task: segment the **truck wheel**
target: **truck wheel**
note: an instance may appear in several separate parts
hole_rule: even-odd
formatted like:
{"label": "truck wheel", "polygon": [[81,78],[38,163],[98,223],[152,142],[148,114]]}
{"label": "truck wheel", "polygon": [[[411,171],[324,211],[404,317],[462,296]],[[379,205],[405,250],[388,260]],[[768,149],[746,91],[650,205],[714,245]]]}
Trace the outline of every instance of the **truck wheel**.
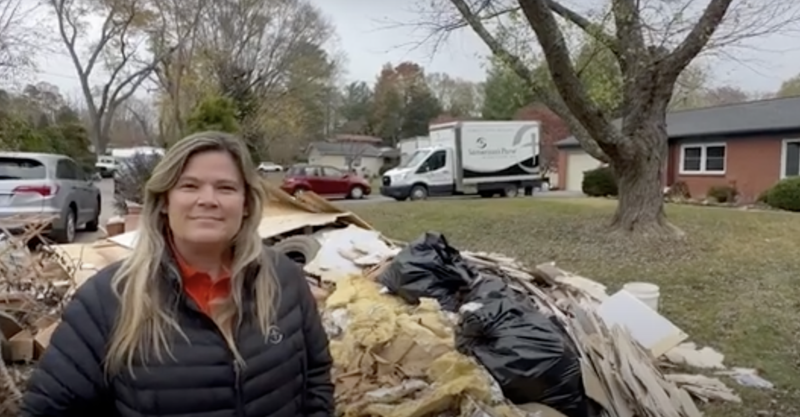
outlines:
{"label": "truck wheel", "polygon": [[427,188],[423,185],[416,185],[411,188],[410,194],[410,200],[425,200],[428,196],[428,192]]}
{"label": "truck wheel", "polygon": [[519,188],[515,185],[509,185],[504,188],[503,193],[503,197],[512,198],[517,197],[519,193]]}

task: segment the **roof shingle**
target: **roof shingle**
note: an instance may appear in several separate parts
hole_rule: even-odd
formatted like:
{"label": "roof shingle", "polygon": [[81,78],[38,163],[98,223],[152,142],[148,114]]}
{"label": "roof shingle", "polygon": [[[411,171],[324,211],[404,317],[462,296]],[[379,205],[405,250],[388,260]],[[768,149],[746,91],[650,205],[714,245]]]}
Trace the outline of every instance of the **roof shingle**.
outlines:
{"label": "roof shingle", "polygon": [[[733,134],[763,133],[793,130],[800,130],[800,97],[790,97],[757,101],[673,112],[667,114],[667,131],[670,139],[703,136],[719,136]],[[557,147],[568,147],[578,145],[578,141],[573,135],[557,143]],[[612,122],[619,127],[622,120],[618,119]]]}
{"label": "roof shingle", "polygon": [[344,156],[348,156],[381,157],[381,150],[372,144],[360,142],[314,142],[309,147],[309,152],[313,149],[323,155]]}

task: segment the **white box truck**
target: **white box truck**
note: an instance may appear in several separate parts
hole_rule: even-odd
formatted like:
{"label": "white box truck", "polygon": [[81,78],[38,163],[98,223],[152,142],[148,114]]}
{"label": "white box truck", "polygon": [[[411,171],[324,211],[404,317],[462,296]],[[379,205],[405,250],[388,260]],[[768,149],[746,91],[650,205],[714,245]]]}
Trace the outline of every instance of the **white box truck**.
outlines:
{"label": "white box truck", "polygon": [[501,196],[512,197],[517,195],[522,188],[528,196],[537,187],[541,186],[542,180],[539,169],[539,151],[540,123],[535,121],[471,121],[431,125],[429,134],[430,146],[419,148],[401,165],[386,172],[382,178],[381,194],[399,201],[408,199],[419,200],[427,197],[477,194],[483,197]]}

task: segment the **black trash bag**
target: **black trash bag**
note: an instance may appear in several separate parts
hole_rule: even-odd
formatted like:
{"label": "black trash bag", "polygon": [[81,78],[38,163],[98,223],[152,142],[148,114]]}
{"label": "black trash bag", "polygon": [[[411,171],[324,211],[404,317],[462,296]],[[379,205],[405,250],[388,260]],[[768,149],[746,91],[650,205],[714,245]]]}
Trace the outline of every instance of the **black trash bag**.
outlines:
{"label": "black trash bag", "polygon": [[[519,292],[511,288],[499,277],[484,273],[472,283],[470,290],[465,297],[464,302],[479,302],[489,299],[497,299],[501,298],[515,301],[515,305],[535,315],[541,315],[538,308],[528,295]],[[554,316],[546,317],[557,330],[572,351],[576,351],[575,345],[569,334],[563,324]]]}
{"label": "black trash bag", "polygon": [[427,232],[407,246],[397,255],[389,266],[378,278],[379,282],[405,301],[411,304],[418,304],[420,298],[435,298],[444,310],[451,311],[457,311],[462,296],[468,289],[475,276],[474,271],[469,267],[456,249],[449,245],[445,237],[439,233]]}
{"label": "black trash bag", "polygon": [[510,298],[497,297],[505,290],[498,290],[496,281],[488,280],[482,284],[493,288],[483,300],[471,300],[475,305],[466,304],[462,310],[462,321],[456,332],[456,347],[459,352],[475,357],[497,381],[507,399],[517,404],[534,402],[544,404],[570,417],[587,417],[593,414],[584,390],[579,359],[555,325],[541,313]]}
{"label": "black trash bag", "polygon": [[500,278],[490,273],[482,272],[477,279],[473,281],[468,292],[465,297],[464,302],[479,302],[490,299],[510,299],[518,302],[521,307],[529,308],[538,311],[530,298],[512,289]]}

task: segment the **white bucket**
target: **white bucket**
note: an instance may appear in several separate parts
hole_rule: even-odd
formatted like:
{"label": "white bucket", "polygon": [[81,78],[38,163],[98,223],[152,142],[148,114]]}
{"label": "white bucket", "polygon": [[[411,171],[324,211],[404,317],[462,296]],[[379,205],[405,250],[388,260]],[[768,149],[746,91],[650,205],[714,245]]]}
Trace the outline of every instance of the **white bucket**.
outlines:
{"label": "white bucket", "polygon": [[640,282],[632,282],[624,285],[623,290],[629,293],[641,301],[653,310],[658,312],[658,307],[660,295],[660,288],[655,284]]}

